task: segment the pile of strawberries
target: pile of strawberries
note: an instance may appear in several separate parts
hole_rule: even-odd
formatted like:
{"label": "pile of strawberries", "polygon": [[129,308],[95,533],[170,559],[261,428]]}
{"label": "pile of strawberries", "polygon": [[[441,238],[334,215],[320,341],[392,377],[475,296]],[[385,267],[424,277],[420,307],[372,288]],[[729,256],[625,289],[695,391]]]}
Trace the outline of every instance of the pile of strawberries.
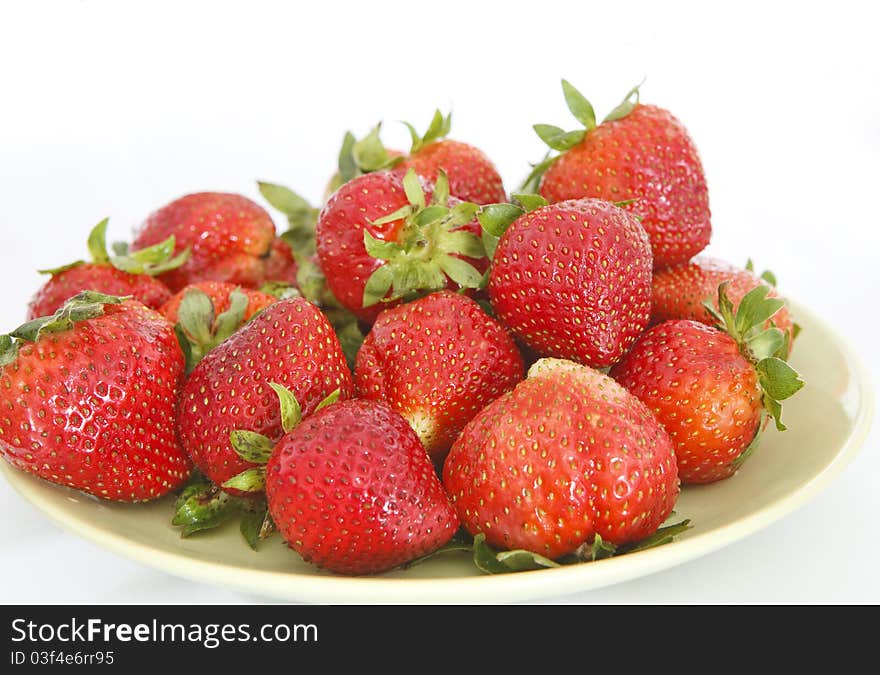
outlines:
{"label": "pile of strawberries", "polygon": [[509,198],[491,161],[478,148],[448,138],[451,119],[438,113],[407,153],[383,147],[378,126],[361,140],[347,133],[321,209],[281,185],[260,183],[261,194],[290,221],[280,237],[266,210],[240,194],[198,193],[181,197],[148,216],[129,244],[106,245],[106,219],[87,238],[91,259],[56,268],[30,304],[27,323],[0,338],[0,453],[12,466],[109,501],[141,502],[177,493],[172,522],[187,536],[235,518],[252,547],[276,530],[303,559],[342,574],[376,574],[445,550],[467,549],[485,572],[508,572],[592,560],[664,543],[689,524],[666,525],[683,484],[724,480],[740,468],[770,421],[782,430],[781,403],[804,384],[786,361],[798,332],[771,276],[699,256],[712,235],[707,185],[695,146],[682,124],[663,108],[640,103],[636,88],[600,124],[589,101],[563,80],[564,99],[581,126],[572,132],[544,123],[534,128],[551,150]]}

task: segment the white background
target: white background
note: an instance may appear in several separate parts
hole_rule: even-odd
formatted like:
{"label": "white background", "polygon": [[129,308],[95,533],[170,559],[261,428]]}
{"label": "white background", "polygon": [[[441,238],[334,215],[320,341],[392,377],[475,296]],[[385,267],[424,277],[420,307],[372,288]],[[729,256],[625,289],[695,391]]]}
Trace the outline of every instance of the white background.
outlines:
{"label": "white background", "polygon": [[[119,3],[87,1],[56,3],[0,2],[0,315],[5,331],[21,322],[26,301],[42,281],[33,270],[83,257],[88,228],[110,215],[112,238],[124,238],[149,211],[184,193],[205,189],[236,191],[257,198],[255,179],[284,182],[317,201],[334,166],[339,142],[346,128],[360,135],[384,118],[389,144],[402,146],[407,138],[397,120],[408,119],[423,129],[435,107],[454,108],[453,137],[479,145],[494,159],[511,189],[543,151],[529,125],[541,121],[574,128],[561,97],[559,78],[567,77],[591,98],[600,117],[644,76],[643,99],[669,108],[686,124],[700,149],[709,182],[715,232],[710,252],[741,264],[749,255],[776,272],[783,292],[810,306],[850,340],[877,381],[875,268],[879,252],[877,198],[880,170],[880,51],[868,3],[677,3],[501,2]],[[880,602],[876,562],[880,554],[876,496],[880,478],[877,429],[855,461],[814,500],[780,522],[730,547],[672,570],[597,591],[552,599],[556,602]],[[111,554],[64,533],[0,481],[0,602],[253,602],[256,598],[176,579]]]}

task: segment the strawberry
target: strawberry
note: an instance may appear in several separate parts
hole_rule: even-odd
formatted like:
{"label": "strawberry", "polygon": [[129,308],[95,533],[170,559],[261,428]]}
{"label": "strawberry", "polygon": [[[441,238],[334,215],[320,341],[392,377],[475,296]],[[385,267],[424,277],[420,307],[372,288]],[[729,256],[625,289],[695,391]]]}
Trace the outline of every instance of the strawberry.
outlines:
{"label": "strawberry", "polygon": [[[323,398],[338,388],[343,399],[351,396],[351,376],[337,340],[328,321],[314,305],[301,298],[288,298],[272,304],[239,330],[208,352],[195,367],[182,389],[177,416],[177,429],[184,448],[204,475],[219,486],[251,466],[238,456],[230,443],[230,431],[241,429],[263,434],[275,441],[282,435],[281,416],[270,383],[277,383],[290,389],[302,405],[302,414],[309,414]],[[233,486],[229,490],[234,494],[245,492]]]}
{"label": "strawberry", "polygon": [[553,560],[592,545],[597,538],[617,546],[642,540],[655,532],[671,513],[680,489],[671,440],[649,410],[625,389],[597,370],[560,359],[542,359],[531,367],[525,380],[482,410],[464,429],[451,449],[443,468],[443,483],[467,532],[475,536],[484,535],[489,545],[506,549],[524,549]]}
{"label": "strawberry", "polygon": [[238,194],[204,192],[186,195],[166,205],[149,216],[136,234],[132,247],[136,250],[151,246],[174,235],[178,251],[188,247],[192,250],[189,259],[179,268],[163,273],[160,277],[174,293],[189,284],[201,281],[223,281],[253,288],[259,287],[266,279],[266,264],[271,255],[275,236],[275,224],[264,209],[250,200]]}
{"label": "strawberry", "polygon": [[296,284],[298,267],[291,247],[282,237],[276,237],[271,245],[269,254],[265,261],[262,280],[262,284],[275,282],[276,283]]}
{"label": "strawberry", "polygon": [[482,205],[506,201],[506,194],[501,177],[491,160],[478,148],[463,142],[445,138],[451,129],[451,114],[444,117],[438,110],[425,134],[420,137],[412,126],[407,124],[413,140],[409,155],[396,167],[396,171],[404,172],[413,168],[418,175],[432,182],[436,182],[441,170],[448,176],[450,193],[457,198]]}
{"label": "strawberry", "polygon": [[181,305],[186,295],[193,291],[198,291],[207,296],[212,305],[212,310],[218,314],[227,311],[230,307],[233,292],[238,290],[247,298],[247,304],[243,314],[242,320],[246,322],[255,314],[276,301],[279,298],[260,290],[248,289],[225,282],[208,281],[188,285],[173,295],[159,308],[159,312],[173,324],[178,322]]}
{"label": "strawberry", "polygon": [[104,219],[93,228],[88,238],[88,246],[92,259],[91,263],[79,261],[53,269],[40,271],[51,275],[51,279],[38,290],[29,305],[27,319],[33,319],[52,314],[60,308],[66,300],[81,291],[90,290],[117,296],[131,296],[152,309],[156,309],[171,296],[170,290],[154,276],[178,267],[184,263],[189,254],[186,250],[172,257],[176,244],[173,236],[153,246],[129,255],[127,251],[112,255],[107,252],[106,235],[108,219]]}
{"label": "strawberry", "polygon": [[169,299],[160,309],[161,313],[175,325],[175,330],[186,358],[186,372],[190,372],[206,353],[229,337],[256,314],[278,300],[275,295],[222,282],[201,282],[187,286]]}
{"label": "strawberry", "polygon": [[451,115],[444,116],[437,109],[425,134],[420,136],[411,124],[405,123],[411,135],[412,143],[408,155],[384,147],[379,136],[381,125],[377,125],[366,138],[358,140],[350,133],[346,134],[339,157],[339,170],[328,185],[328,196],[342,185],[358,176],[377,171],[393,170],[404,174],[412,168],[419,176],[432,183],[437,181],[441,171],[448,177],[450,194],[459,199],[479,204],[487,204],[506,201],[506,195],[501,177],[491,160],[478,148],[463,142],[446,138],[451,130]]}
{"label": "strawberry", "polygon": [[764,328],[764,323],[783,307],[783,301],[768,296],[769,286],[759,285],[744,296],[736,310],[726,292],[728,281],[718,287],[718,311],[711,309],[722,330],[689,320],[672,320],[657,325],[640,337],[630,352],[609,373],[649,407],[673,439],[681,480],[687,483],[708,483],[732,476],[757,447],[760,432],[769,417],[774,418],[778,430],[786,429],[781,421],[781,401],[793,395],[803,386],[803,381],[784,359],[788,352],[788,336],[776,327]]}
{"label": "strawberry", "polygon": [[282,437],[272,451],[266,467],[265,486],[270,514],[282,536],[305,560],[332,571],[348,575],[373,574],[388,570],[437,550],[454,535],[460,523],[420,441],[405,419],[381,402],[354,399],[330,405],[303,420]]}
{"label": "strawberry", "polygon": [[447,288],[475,288],[480,285],[487,262],[475,215],[478,206],[449,197],[448,184],[442,175],[435,186],[422,182],[412,170],[404,176],[388,172],[366,174],[348,182],[335,192],[320,214],[317,225],[317,253],[330,290],[341,305],[366,322],[372,322],[382,309],[423,294]]}
{"label": "strawberry", "polygon": [[512,339],[498,322],[487,315],[473,299],[448,291],[441,291],[383,312],[373,326],[357,355],[355,374],[356,391],[359,397],[386,402],[406,419],[416,432],[433,460],[440,464],[459,432],[477,412],[499,395],[511,389],[524,376],[522,359]]}
{"label": "strawberry", "polygon": [[686,262],[708,245],[712,233],[706,179],[696,148],[685,127],[667,111],[657,106],[640,104],[638,86],[598,126],[591,104],[571,85],[563,79],[563,89],[569,109],[585,129],[568,132],[551,125],[535,125],[536,132],[558,155],[547,159],[536,167],[526,184],[526,189],[533,190],[539,180],[538,192],[551,202],[587,197],[599,198],[614,202],[631,201],[625,208],[639,216],[651,240],[655,268]]}
{"label": "strawberry", "polygon": [[[745,269],[736,267],[724,261],[706,256],[699,256],[690,262],[654,272],[652,287],[652,324],[674,319],[688,319],[715,326],[716,319],[703,304],[708,300],[714,303],[718,286],[723,282],[729,282],[726,291],[735,311],[743,297],[751,290],[762,284],[770,287],[767,297],[776,298],[778,294],[775,288],[776,280],[772,273],[766,271],[760,276],[756,275],[750,261]],[[798,333],[787,306],[782,306],[764,326],[769,328],[771,322],[793,338]]]}
{"label": "strawberry", "polygon": [[634,216],[613,204],[595,199],[573,200],[542,206],[543,200],[530,198],[529,205],[539,207],[527,213],[513,205],[486,208],[479,217],[489,236],[502,233],[495,250],[488,283],[491,304],[500,320],[530,348],[541,355],[569,359],[598,368],[610,365],[622,356],[648,324],[650,309],[651,251],[647,236]]}
{"label": "strawberry", "polygon": [[139,302],[86,291],[73,297],[53,315],[32,320],[8,335],[0,336],[0,390],[4,391],[0,419],[0,454],[15,467],[52,482],[106,499],[129,502],[157,499],[181,485],[190,474],[191,464],[178,443],[172,422],[184,361],[170,324],[160,315]]}

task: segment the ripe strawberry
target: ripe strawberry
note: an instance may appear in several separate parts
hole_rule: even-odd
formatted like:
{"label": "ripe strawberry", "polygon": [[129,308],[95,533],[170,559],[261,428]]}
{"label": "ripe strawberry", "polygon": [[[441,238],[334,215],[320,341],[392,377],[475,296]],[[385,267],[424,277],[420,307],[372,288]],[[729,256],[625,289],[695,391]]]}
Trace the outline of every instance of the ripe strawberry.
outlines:
{"label": "ripe strawberry", "polygon": [[425,134],[420,137],[411,125],[407,125],[411,133],[412,143],[409,155],[394,170],[404,172],[411,169],[428,181],[435,182],[442,170],[448,176],[450,193],[457,198],[482,205],[506,201],[506,194],[501,177],[491,160],[479,149],[466,143],[445,138],[451,129],[451,114],[444,117],[438,110]]}
{"label": "ripe strawberry", "polygon": [[371,574],[385,571],[437,550],[451,538],[460,524],[424,449],[409,423],[383,403],[363,400],[351,400],[331,405],[306,418],[276,444],[266,467],[266,492],[270,513],[285,541],[307,561],[341,574]]}
{"label": "ripe strawberry", "polygon": [[328,185],[328,196],[342,185],[358,176],[377,171],[392,170],[405,174],[409,169],[414,169],[419,176],[434,184],[442,171],[448,177],[450,194],[459,199],[479,204],[487,204],[506,201],[506,195],[501,177],[493,163],[480,149],[463,142],[446,138],[451,131],[451,114],[444,117],[437,109],[425,134],[420,136],[411,124],[405,123],[411,134],[412,144],[408,155],[384,147],[379,136],[381,125],[377,125],[366,138],[357,141],[351,133],[346,134],[339,157],[339,170]]}
{"label": "ripe strawberry", "polygon": [[514,342],[499,323],[487,315],[474,300],[449,291],[442,291],[385,311],[379,316],[358,353],[355,372],[355,381],[358,397],[386,402],[405,418],[416,432],[433,460],[440,463],[463,427],[478,411],[501,394],[513,388],[523,377],[523,362]]}
{"label": "ripe strawberry", "polygon": [[763,324],[784,305],[781,300],[767,297],[769,286],[759,285],[743,297],[736,312],[727,294],[725,281],[718,289],[719,323],[727,332],[691,320],[675,320],[662,323],[646,332],[623,359],[611,369],[611,375],[647,405],[666,429],[674,442],[680,477],[685,483],[708,483],[732,476],[757,446],[759,433],[769,415],[774,418],[778,429],[783,430],[780,401],[796,393],[804,384],[798,375],[784,360],[788,347],[785,334],[778,328],[763,329]]}
{"label": "ripe strawberry", "polygon": [[443,483],[466,530],[473,535],[484,534],[489,545],[507,549],[523,549],[554,559],[592,544],[597,535],[616,546],[638,541],[654,533],[670,514],[680,491],[671,439],[643,404],[603,373],[565,360],[543,359],[530,368],[527,379],[483,409],[464,429],[449,453],[443,468]]}
{"label": "ripe strawberry", "polygon": [[15,467],[44,479],[106,499],[129,502],[152,500],[182,485],[189,475],[191,464],[178,443],[172,422],[184,360],[169,322],[138,302],[86,291],[73,297],[56,314],[30,321],[8,335],[0,336],[0,390],[4,391],[0,419],[0,454]]}
{"label": "ripe strawberry", "polygon": [[67,299],[82,291],[89,290],[117,296],[131,296],[152,309],[156,309],[171,296],[170,290],[153,276],[183,265],[189,254],[185,251],[172,258],[175,245],[173,236],[156,245],[133,254],[109,255],[106,245],[106,230],[109,219],[104,219],[93,228],[88,239],[88,246],[93,262],[78,261],[58,268],[40,271],[51,275],[51,279],[38,290],[30,303],[27,316],[28,320],[52,314],[60,308]]}
{"label": "ripe strawberry", "polygon": [[246,322],[252,318],[256,313],[278,300],[274,295],[258,290],[244,288],[225,282],[208,281],[188,285],[173,295],[159,308],[159,312],[165,316],[172,324],[177,323],[179,319],[179,310],[186,295],[192,291],[198,291],[207,296],[212,305],[213,312],[220,314],[226,311],[230,308],[232,293],[238,289],[245,297],[248,302],[244,310],[242,320]]}
{"label": "ripe strawberry", "polygon": [[[276,383],[289,388],[300,402],[303,415],[308,414],[330,393],[339,388],[342,399],[350,396],[352,389],[351,376],[332,327],[316,307],[302,298],[289,298],[272,304],[234,334],[207,353],[194,369],[182,389],[177,417],[177,429],[184,448],[204,475],[219,486],[251,466],[237,455],[230,442],[230,433],[234,430],[247,430],[264,435],[275,441],[283,434],[276,396],[269,383]],[[244,494],[241,490],[230,488],[232,494]]]}
{"label": "ripe strawberry", "polygon": [[[690,262],[654,272],[652,287],[652,324],[675,319],[688,319],[714,326],[717,320],[703,304],[708,300],[714,304],[719,284],[728,281],[727,292],[735,311],[743,297],[754,288],[762,284],[770,287],[767,297],[778,297],[775,277],[767,271],[760,276],[755,274],[750,262],[746,269],[738,268],[722,260],[705,256],[699,256]],[[794,337],[796,330],[787,306],[783,306],[767,322],[766,327],[770,327],[771,321],[784,332]]]}
{"label": "ripe strawberry", "polygon": [[656,106],[638,103],[638,88],[633,89],[619,106],[597,126],[592,105],[572,86],[563,79],[563,89],[569,109],[586,129],[568,132],[551,125],[535,125],[536,132],[553,149],[562,153],[539,164],[527,183],[532,190],[540,176],[539,193],[551,202],[587,197],[599,198],[614,202],[631,201],[625,208],[638,215],[651,240],[655,268],[684,263],[706,247],[711,237],[711,227],[707,185],[697,150],[685,127],[667,111]]}
{"label": "ripe strawberry", "polygon": [[478,288],[487,265],[478,222],[474,219],[478,206],[450,198],[446,181],[442,178],[433,186],[423,182],[411,171],[404,176],[387,172],[366,174],[348,182],[335,192],[320,214],[317,225],[317,253],[330,290],[341,305],[365,321],[372,322],[382,309],[419,295],[447,288]]}
{"label": "ripe strawberry", "polygon": [[207,192],[186,195],[172,202],[150,215],[137,232],[132,248],[136,250],[153,245],[172,235],[176,237],[176,244],[178,251],[188,247],[192,250],[189,258],[180,268],[163,273],[160,278],[175,292],[189,284],[201,281],[223,281],[249,287],[259,287],[266,279],[266,261],[270,257],[275,236],[275,225],[268,213],[261,207],[245,197],[236,194]]}
{"label": "ripe strawberry", "polygon": [[569,359],[598,368],[611,365],[622,356],[648,324],[650,308],[651,251],[647,236],[635,217],[618,207],[598,199],[580,199],[543,206],[527,213],[511,205],[502,205],[502,212],[518,216],[504,231],[504,225],[491,221],[495,212],[487,208],[480,220],[490,233],[503,232],[495,250],[488,285],[491,302],[499,319],[529,347],[541,355]]}
{"label": "ripe strawberry", "polygon": [[297,281],[297,264],[291,247],[282,237],[276,237],[271,244],[269,255],[265,261],[261,285],[268,283],[283,283],[295,285]]}
{"label": "ripe strawberry", "polygon": [[256,314],[278,300],[275,295],[222,282],[203,282],[187,286],[169,299],[160,309],[161,313],[173,323],[186,359],[186,373],[190,372],[206,353],[228,338]]}

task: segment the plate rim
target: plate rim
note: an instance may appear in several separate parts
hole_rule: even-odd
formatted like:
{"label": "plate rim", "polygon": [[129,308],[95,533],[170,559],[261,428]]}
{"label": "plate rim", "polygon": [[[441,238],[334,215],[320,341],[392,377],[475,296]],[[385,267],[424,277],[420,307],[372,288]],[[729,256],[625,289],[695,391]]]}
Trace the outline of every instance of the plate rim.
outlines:
{"label": "plate rim", "polygon": [[65,530],[113,553],[174,576],[234,589],[240,592],[289,601],[343,604],[400,604],[495,603],[533,600],[606,587],[658,572],[714,552],[771,525],[807,502],[836,477],[852,460],[863,446],[872,424],[874,409],[874,393],[870,377],[857,352],[829,323],[804,306],[789,300],[795,314],[806,317],[829,334],[851,368],[852,382],[858,393],[858,408],[848,437],[828,465],[793,492],[752,513],[726,524],[669,545],[592,563],[511,574],[421,578],[357,577],[248,569],[243,576],[241,566],[192,558],[182,553],[161,550],[71,516],[69,511],[39,498],[30,486],[44,483],[0,460],[0,468],[8,481],[21,496]]}

